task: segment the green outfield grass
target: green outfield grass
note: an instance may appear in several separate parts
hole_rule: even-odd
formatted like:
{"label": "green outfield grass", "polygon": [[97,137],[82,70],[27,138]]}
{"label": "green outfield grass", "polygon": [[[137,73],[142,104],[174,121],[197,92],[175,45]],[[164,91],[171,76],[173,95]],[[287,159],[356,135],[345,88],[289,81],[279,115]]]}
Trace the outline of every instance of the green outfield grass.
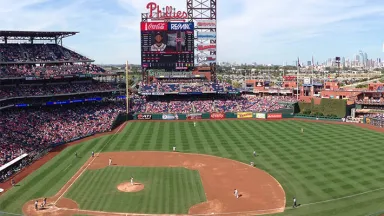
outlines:
{"label": "green outfield grass", "polygon": [[[189,170],[184,168],[156,168],[134,167],[109,167],[99,170],[87,170],[76,182],[66,195],[66,197],[76,201],[81,209],[112,212],[129,212],[158,214],[162,213],[169,214],[187,214],[190,207],[196,204],[206,201],[205,194],[198,171]],[[126,193],[118,191],[116,187],[119,183],[129,182],[132,175],[134,176],[134,181],[139,182],[145,185],[144,190],[134,193]]]}
{"label": "green outfield grass", "polygon": [[[122,133],[116,136],[110,135],[68,148],[40,169],[20,183],[20,187],[15,188],[0,197],[0,210],[8,212],[21,213],[21,207],[23,203],[34,198],[54,195],[74,174],[84,163],[90,155],[91,151],[131,151],[146,150],[169,151],[175,145],[179,151],[214,155],[244,162],[254,161],[258,168],[265,170],[276,178],[283,186],[287,196],[287,207],[291,206],[293,196],[297,197],[299,203],[304,205],[294,210],[288,209],[282,215],[327,215],[363,216],[373,214],[384,210],[384,156],[384,134],[353,126],[293,121],[207,121],[199,122],[195,128],[192,122],[143,122],[129,123]],[[260,156],[255,159],[251,156],[254,149]],[[82,158],[75,159],[74,155],[77,150]],[[304,134],[301,133],[301,128],[305,128]]]}

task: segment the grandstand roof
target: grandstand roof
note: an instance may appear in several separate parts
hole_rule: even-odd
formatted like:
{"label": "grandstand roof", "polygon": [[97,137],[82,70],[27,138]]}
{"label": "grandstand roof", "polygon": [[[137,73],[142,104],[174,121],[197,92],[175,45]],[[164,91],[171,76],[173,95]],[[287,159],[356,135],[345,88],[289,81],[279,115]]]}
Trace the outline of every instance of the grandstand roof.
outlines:
{"label": "grandstand roof", "polygon": [[3,30],[1,31],[0,32],[0,37],[26,37],[45,38],[63,38],[75,35],[76,34],[80,32],[71,32],[51,31],[11,31]]}

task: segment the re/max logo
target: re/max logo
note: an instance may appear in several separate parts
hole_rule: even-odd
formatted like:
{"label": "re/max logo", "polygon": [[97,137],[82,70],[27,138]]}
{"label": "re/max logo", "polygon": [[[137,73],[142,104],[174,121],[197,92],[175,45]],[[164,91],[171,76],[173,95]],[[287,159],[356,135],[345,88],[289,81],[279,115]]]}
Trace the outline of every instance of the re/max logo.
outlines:
{"label": "re/max logo", "polygon": [[170,23],[169,30],[193,30],[194,28],[193,23]]}

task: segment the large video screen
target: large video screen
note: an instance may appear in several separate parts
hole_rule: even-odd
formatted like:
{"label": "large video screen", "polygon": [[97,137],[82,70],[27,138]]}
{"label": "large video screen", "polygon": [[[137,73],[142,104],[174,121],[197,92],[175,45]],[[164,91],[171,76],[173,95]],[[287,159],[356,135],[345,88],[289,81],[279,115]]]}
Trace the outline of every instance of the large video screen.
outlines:
{"label": "large video screen", "polygon": [[142,67],[149,69],[163,69],[173,71],[177,70],[184,71],[194,69],[194,22],[141,22],[141,59]]}

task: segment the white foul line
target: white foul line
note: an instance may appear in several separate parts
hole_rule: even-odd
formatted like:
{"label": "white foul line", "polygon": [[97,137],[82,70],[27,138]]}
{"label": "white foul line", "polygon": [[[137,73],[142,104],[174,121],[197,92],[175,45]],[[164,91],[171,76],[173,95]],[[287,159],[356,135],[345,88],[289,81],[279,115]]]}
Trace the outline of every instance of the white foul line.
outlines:
{"label": "white foul line", "polygon": [[[64,191],[58,198],[54,203],[54,205],[61,199],[68,190],[77,180],[85,171],[92,163],[96,158],[95,156],[88,164],[74,180]],[[118,129],[109,139],[100,150],[97,155],[99,155],[101,152],[107,145],[116,134],[119,133],[122,127],[123,126],[127,124],[123,123]],[[75,173],[74,177],[76,175]],[[70,179],[71,180],[73,177]]]}

